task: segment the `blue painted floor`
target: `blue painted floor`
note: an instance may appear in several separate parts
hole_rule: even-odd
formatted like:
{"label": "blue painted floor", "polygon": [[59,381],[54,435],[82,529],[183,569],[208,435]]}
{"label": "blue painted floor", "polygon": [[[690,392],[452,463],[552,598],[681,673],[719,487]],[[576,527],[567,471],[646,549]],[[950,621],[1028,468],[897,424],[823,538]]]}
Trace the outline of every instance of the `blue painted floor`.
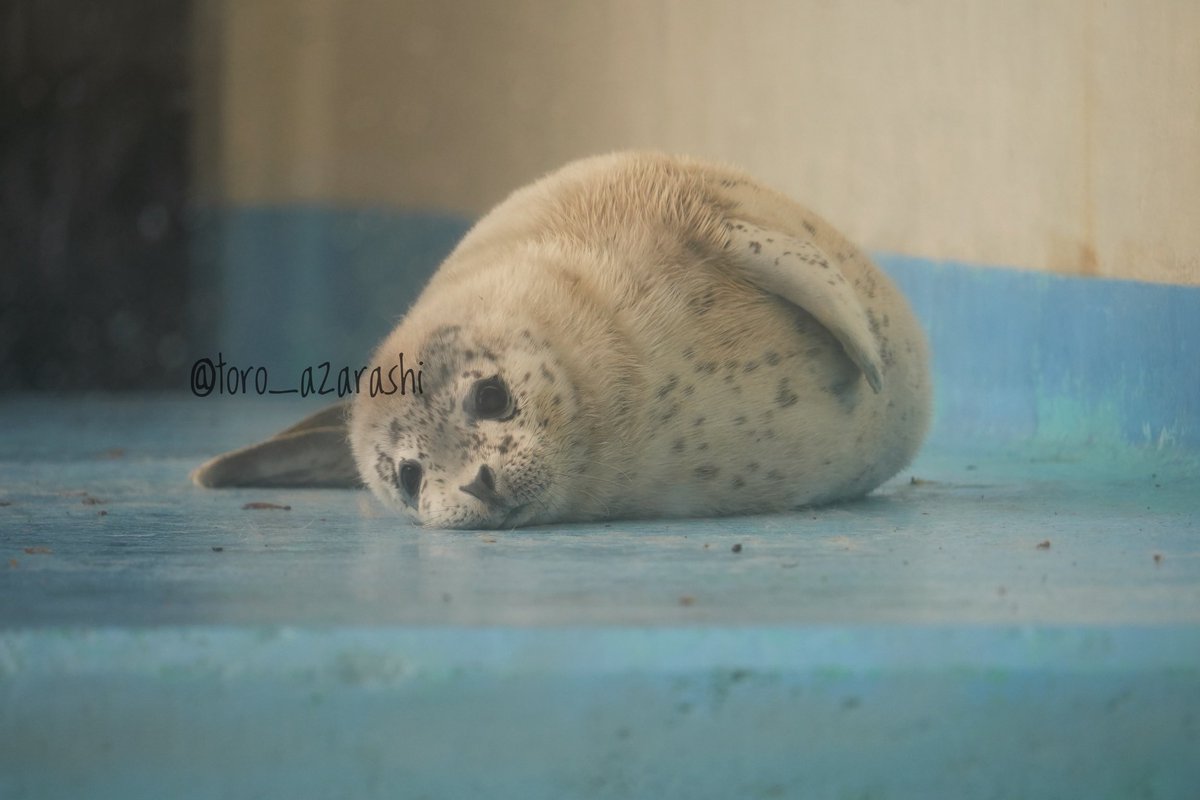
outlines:
{"label": "blue painted floor", "polygon": [[[221,401],[180,396],[51,398],[16,396],[0,402],[0,798],[383,797],[1200,798],[1200,466],[1185,450],[933,443],[912,467],[865,501],[785,515],[605,524],[502,532],[422,531],[391,515],[364,492],[196,489],[186,476],[205,457],[273,433],[316,406],[260,398]],[[247,502],[288,507],[247,510]]]}

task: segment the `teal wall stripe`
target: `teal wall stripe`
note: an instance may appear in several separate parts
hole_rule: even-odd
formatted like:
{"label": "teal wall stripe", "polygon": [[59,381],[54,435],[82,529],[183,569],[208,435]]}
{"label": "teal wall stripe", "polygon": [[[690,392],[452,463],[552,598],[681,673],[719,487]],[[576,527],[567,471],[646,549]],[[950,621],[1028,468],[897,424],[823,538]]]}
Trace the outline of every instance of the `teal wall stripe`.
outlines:
{"label": "teal wall stripe", "polygon": [[908,295],[930,336],[937,387],[936,436],[948,439],[979,436],[1096,445],[1129,444],[1156,449],[1200,445],[1200,288],[1074,277],[990,267],[984,268],[880,253],[877,258]]}
{"label": "teal wall stripe", "polygon": [[227,361],[244,367],[264,365],[283,386],[286,377],[327,360],[335,365],[362,366],[374,347],[414,301],[424,283],[470,226],[470,221],[446,215],[307,207],[293,208],[267,207],[206,211],[198,216],[195,263],[197,304],[192,327],[199,351],[194,357],[223,355]]}
{"label": "teal wall stripe", "polygon": [[[977,440],[1039,440],[1051,445],[1134,446],[1151,449],[1200,448],[1200,288],[1069,277],[993,267],[986,268],[889,254],[875,255],[906,292],[929,334],[934,359],[937,405],[933,438],[945,446]],[[415,298],[423,283],[471,224],[469,220],[444,214],[313,207],[230,208],[201,215],[196,264],[198,357],[219,349],[229,362],[243,366],[267,365],[274,381],[329,359],[336,365],[359,365]]]}

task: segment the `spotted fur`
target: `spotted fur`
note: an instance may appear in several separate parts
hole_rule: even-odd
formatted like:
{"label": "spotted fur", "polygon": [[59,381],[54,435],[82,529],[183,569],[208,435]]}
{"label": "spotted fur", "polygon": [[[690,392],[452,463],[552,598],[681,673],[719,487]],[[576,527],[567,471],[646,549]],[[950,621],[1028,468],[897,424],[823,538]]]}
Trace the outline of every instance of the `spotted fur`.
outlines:
{"label": "spotted fur", "polygon": [[[375,359],[383,364],[402,351],[426,364],[426,393],[417,397],[357,397],[350,420],[350,441],[364,481],[383,501],[429,527],[487,528],[607,518],[754,513],[849,498],[868,492],[908,463],[923,437],[931,408],[925,340],[903,297],[872,262],[819,217],[749,178],[719,166],[658,155],[625,153],[576,162],[509,197],[475,226],[435,275],[409,314],[379,348]],[[505,420],[473,420],[464,411],[463,398],[480,376],[502,376],[512,395],[514,413]],[[417,498],[406,497],[398,475],[399,464],[419,462],[423,476]]]}

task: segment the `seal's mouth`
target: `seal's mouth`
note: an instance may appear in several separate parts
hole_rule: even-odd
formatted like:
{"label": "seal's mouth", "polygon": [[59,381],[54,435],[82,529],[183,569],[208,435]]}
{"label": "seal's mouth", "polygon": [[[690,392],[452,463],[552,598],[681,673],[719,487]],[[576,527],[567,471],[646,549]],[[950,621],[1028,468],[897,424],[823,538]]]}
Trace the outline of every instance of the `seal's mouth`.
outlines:
{"label": "seal's mouth", "polygon": [[530,504],[524,503],[515,506],[508,510],[496,525],[496,529],[511,529],[517,527],[520,523],[520,519]]}

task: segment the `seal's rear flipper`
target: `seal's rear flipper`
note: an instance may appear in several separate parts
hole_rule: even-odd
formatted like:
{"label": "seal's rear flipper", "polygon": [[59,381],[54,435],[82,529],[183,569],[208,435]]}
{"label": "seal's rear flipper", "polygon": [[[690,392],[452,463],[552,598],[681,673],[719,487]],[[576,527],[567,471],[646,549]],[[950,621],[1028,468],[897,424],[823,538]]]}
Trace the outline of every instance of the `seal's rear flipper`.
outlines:
{"label": "seal's rear flipper", "polygon": [[190,477],[197,485],[209,488],[238,487],[315,488],[357,488],[363,486],[350,447],[346,422],[347,404],[343,402],[321,410],[265,441],[217,456],[194,470]]}

